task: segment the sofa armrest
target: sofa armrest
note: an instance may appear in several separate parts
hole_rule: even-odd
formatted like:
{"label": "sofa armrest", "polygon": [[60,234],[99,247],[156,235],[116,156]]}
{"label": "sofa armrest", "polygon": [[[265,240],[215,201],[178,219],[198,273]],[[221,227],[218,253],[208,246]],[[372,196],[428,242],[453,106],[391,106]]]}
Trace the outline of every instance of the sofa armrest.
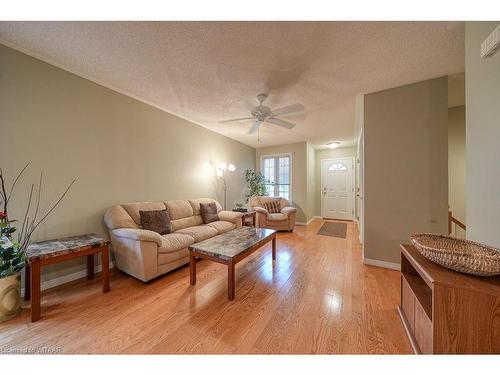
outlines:
{"label": "sofa armrest", "polygon": [[298,210],[295,207],[287,206],[285,207],[281,210],[282,215],[283,214],[288,215],[291,213],[294,213]]}
{"label": "sofa armrest", "polygon": [[239,212],[231,211],[221,211],[218,213],[219,219],[220,220],[230,222],[237,225],[238,227],[238,224],[241,224],[243,214]]}
{"label": "sofa armrest", "polygon": [[269,211],[262,207],[258,206],[254,206],[253,208],[252,206],[253,210],[254,210],[258,213],[265,214],[263,215],[267,216],[269,215]]}
{"label": "sofa armrest", "polygon": [[156,232],[148,230],[141,229],[127,228],[112,229],[112,233],[117,237],[130,239],[140,241],[155,242],[160,247],[162,243],[162,238],[160,234]]}

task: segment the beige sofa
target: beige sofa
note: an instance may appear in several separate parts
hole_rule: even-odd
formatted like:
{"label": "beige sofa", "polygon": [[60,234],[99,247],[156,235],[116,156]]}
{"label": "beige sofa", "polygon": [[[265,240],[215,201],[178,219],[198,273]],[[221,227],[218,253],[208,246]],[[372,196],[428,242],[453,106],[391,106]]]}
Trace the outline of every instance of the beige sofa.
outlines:
{"label": "beige sofa", "polygon": [[[292,207],[287,199],[279,197],[255,196],[249,199],[250,206],[256,211],[256,223],[257,227],[279,230],[293,231],[295,226],[296,208]],[[278,199],[279,201],[281,212],[279,213],[269,213],[264,207],[264,203],[271,201]]]}
{"label": "beige sofa", "polygon": [[[223,211],[219,203],[211,199],[202,198],[189,200],[175,200],[163,202],[141,202],[116,205],[108,209],[104,217],[105,222],[109,230],[112,243],[112,249],[115,259],[116,266],[121,270],[145,282],[185,264],[189,262],[189,256],[188,247],[193,244],[223,233],[241,226],[241,213],[229,211]],[[139,211],[160,210],[167,208],[171,218],[172,234],[161,235],[156,232],[142,229]],[[208,203],[215,202],[220,220],[204,225],[200,213],[200,203]]]}

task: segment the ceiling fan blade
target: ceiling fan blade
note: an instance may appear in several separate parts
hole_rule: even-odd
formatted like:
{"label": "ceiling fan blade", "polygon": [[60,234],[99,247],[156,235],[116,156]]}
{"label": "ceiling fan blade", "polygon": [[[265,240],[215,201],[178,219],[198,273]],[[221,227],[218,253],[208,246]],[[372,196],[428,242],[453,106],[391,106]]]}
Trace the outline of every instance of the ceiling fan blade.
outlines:
{"label": "ceiling fan blade", "polygon": [[255,133],[259,127],[261,123],[260,121],[256,121],[252,124],[251,128],[250,128],[248,133],[251,134]]}
{"label": "ceiling fan blade", "polygon": [[304,106],[301,104],[293,104],[295,105],[291,105],[280,108],[277,109],[272,111],[273,116],[275,116],[287,114],[304,110]]}
{"label": "ceiling fan blade", "polygon": [[231,119],[227,120],[219,121],[219,123],[224,123],[235,122],[247,120],[251,120],[254,118],[252,117],[244,117],[246,118],[241,118]]}
{"label": "ceiling fan blade", "polygon": [[277,125],[288,129],[292,129],[296,125],[287,121],[271,117],[272,118],[269,118],[265,121],[271,124]]}

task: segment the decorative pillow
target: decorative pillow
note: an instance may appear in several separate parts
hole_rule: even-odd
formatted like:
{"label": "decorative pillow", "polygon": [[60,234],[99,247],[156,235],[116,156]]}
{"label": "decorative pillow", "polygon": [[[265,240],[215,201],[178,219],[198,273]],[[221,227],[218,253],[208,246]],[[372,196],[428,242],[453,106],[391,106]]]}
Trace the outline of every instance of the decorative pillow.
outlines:
{"label": "decorative pillow", "polygon": [[279,213],[281,212],[279,200],[273,200],[264,203],[264,208],[270,213]]}
{"label": "decorative pillow", "polygon": [[219,219],[215,202],[211,202],[213,203],[200,203],[200,213],[204,224],[209,224],[207,223],[218,221]]}
{"label": "decorative pillow", "polygon": [[171,219],[168,210],[164,209],[165,210],[139,211],[141,222],[143,229],[150,230],[158,233],[161,235],[163,235],[171,233]]}

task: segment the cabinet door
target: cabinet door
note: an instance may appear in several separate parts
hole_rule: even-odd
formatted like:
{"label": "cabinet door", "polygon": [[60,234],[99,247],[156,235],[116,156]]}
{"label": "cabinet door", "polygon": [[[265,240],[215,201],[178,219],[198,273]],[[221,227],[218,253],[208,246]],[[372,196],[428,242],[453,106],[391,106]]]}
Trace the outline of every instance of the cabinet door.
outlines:
{"label": "cabinet door", "polygon": [[414,331],[414,335],[419,347],[422,354],[433,354],[432,326],[432,322],[427,315],[421,305],[417,301],[415,304],[415,309],[414,322],[415,326]]}
{"label": "cabinet door", "polygon": [[408,323],[412,332],[414,332],[415,326],[415,298],[414,294],[406,280],[402,275],[401,280],[402,287],[401,302],[402,308]]}

